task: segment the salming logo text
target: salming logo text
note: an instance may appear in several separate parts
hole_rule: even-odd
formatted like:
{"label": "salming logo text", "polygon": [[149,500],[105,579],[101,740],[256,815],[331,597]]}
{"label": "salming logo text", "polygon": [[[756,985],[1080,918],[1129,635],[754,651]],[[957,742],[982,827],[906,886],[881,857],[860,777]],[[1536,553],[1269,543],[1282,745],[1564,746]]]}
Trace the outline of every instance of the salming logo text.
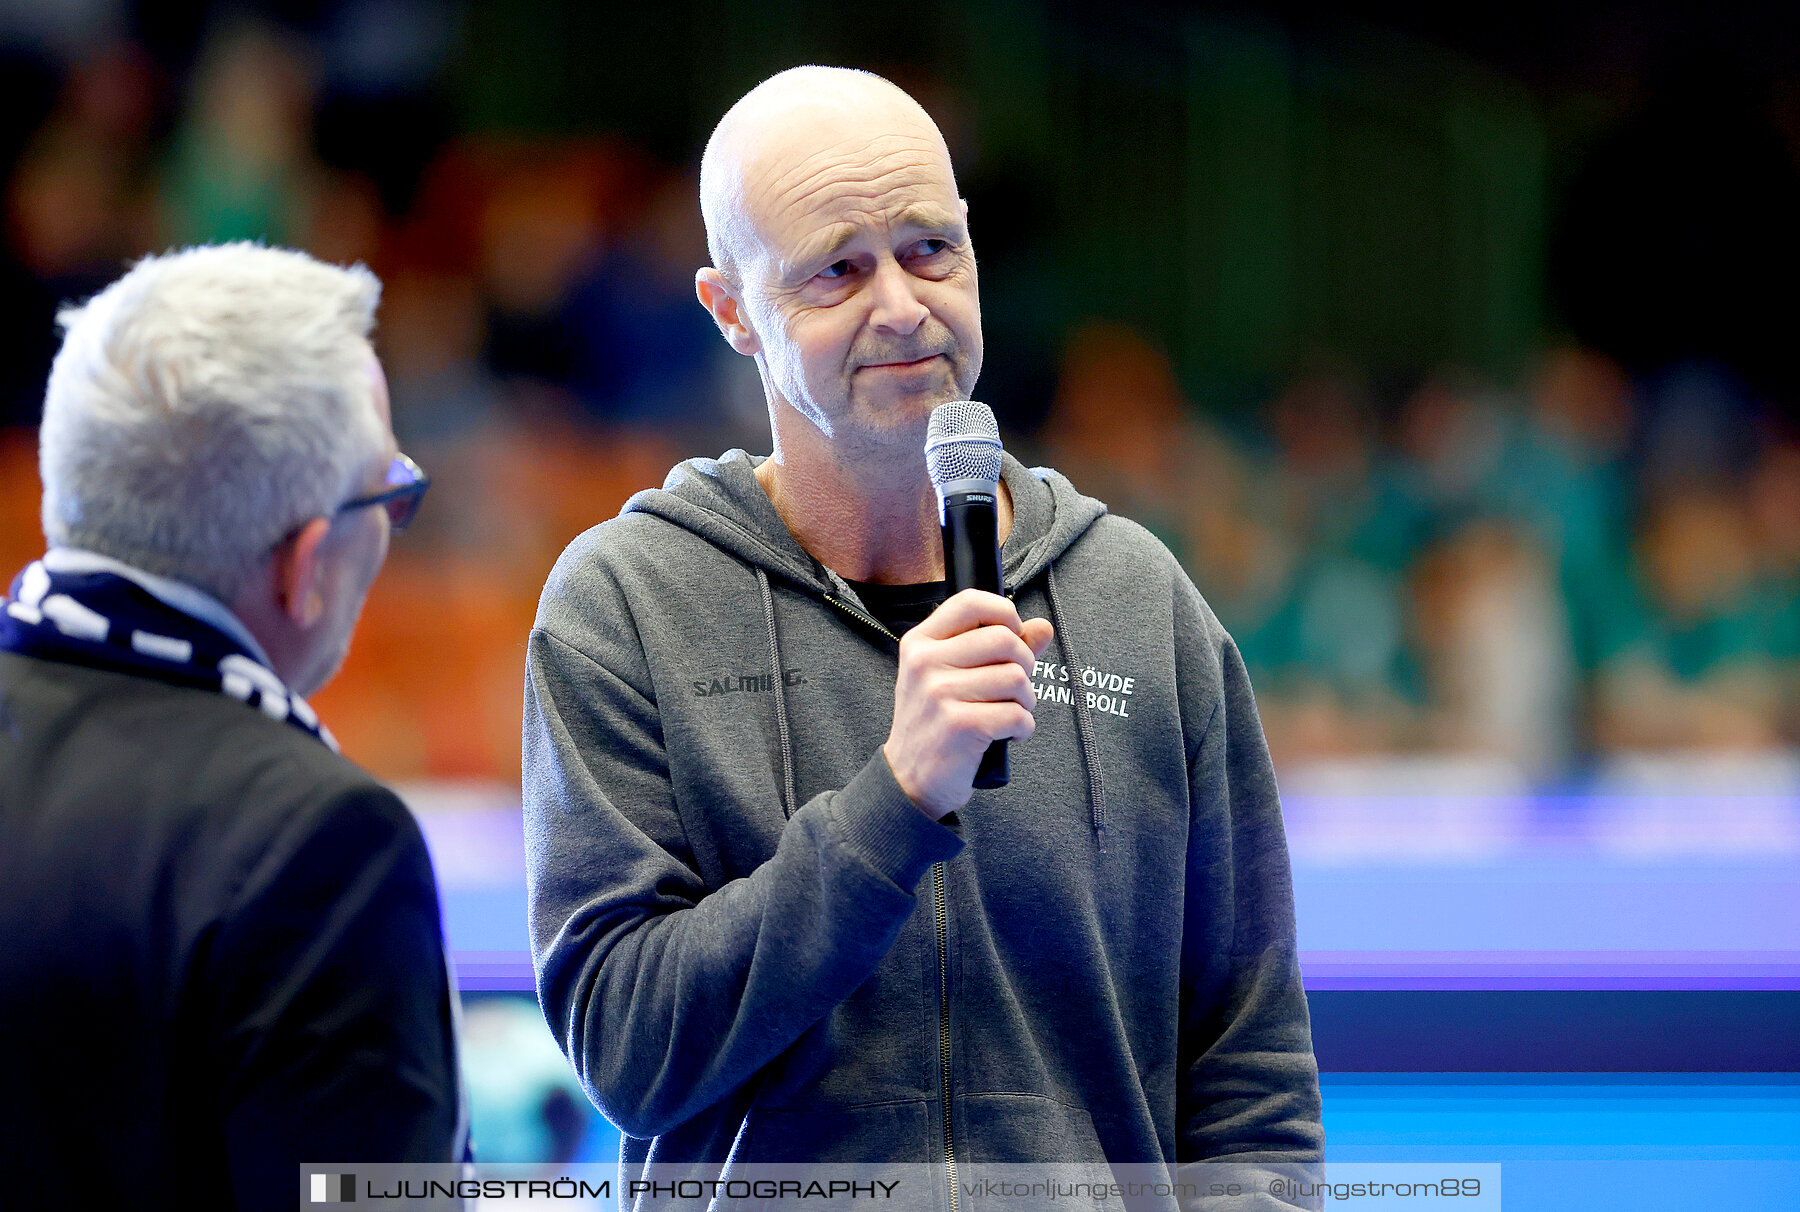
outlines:
{"label": "salming logo text", "polygon": [[[747,674],[743,675],[727,675],[695,679],[692,683],[694,697],[708,697],[736,693],[771,693],[774,689],[774,678],[772,674]],[[796,670],[785,670],[783,676],[783,683],[787,688],[802,685],[807,681],[804,674]]]}

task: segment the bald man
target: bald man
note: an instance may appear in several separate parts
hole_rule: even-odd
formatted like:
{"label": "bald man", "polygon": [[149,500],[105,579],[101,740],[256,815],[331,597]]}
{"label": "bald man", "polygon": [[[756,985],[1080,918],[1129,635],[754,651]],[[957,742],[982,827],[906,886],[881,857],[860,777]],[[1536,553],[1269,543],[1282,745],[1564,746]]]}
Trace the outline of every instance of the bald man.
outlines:
{"label": "bald man", "polygon": [[[1322,1149],[1317,1076],[1295,950],[1290,878],[1273,774],[1237,650],[1165,547],[1052,473],[1005,461],[999,514],[1008,598],[969,590],[946,598],[938,515],[921,448],[932,408],[973,394],[983,359],[975,258],[948,151],[929,115],[894,85],[861,72],[802,67],[767,80],[725,114],[705,152],[701,194],[713,264],[697,271],[697,295],[732,348],[756,361],[771,414],[773,453],[690,460],[567,549],[548,582],[528,650],[524,766],[533,935],[541,1004],[596,1105],[623,1131],[626,1163],[708,1170],[768,1161],[926,1163],[946,1199],[962,1169],[994,1162],[1311,1162]],[[995,739],[1015,741],[1011,786],[972,792],[976,763]]]}

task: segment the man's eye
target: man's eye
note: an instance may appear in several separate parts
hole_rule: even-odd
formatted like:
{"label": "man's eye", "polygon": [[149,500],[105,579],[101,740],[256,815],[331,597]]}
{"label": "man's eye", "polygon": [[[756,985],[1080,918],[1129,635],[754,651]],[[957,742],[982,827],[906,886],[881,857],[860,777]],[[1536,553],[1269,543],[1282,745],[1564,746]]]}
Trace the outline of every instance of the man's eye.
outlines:
{"label": "man's eye", "polygon": [[919,241],[915,248],[916,255],[927,257],[933,256],[948,249],[949,243],[946,239],[938,238],[929,238]]}
{"label": "man's eye", "polygon": [[848,274],[851,267],[848,260],[838,260],[819,272],[818,277],[830,280],[840,278]]}

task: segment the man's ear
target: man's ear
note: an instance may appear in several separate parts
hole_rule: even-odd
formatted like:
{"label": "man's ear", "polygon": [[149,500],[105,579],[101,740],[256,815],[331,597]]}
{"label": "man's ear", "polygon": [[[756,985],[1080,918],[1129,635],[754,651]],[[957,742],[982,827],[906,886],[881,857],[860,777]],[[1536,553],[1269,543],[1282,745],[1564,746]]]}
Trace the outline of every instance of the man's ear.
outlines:
{"label": "man's ear", "polygon": [[325,597],[322,576],[321,548],[331,528],[330,519],[319,517],[307,522],[282,541],[271,556],[274,592],[280,612],[302,630],[314,625],[324,613]]}
{"label": "man's ear", "polygon": [[749,325],[738,294],[720,271],[712,266],[699,268],[695,278],[696,294],[701,304],[709,313],[725,338],[736,352],[749,356],[761,351],[760,339]]}

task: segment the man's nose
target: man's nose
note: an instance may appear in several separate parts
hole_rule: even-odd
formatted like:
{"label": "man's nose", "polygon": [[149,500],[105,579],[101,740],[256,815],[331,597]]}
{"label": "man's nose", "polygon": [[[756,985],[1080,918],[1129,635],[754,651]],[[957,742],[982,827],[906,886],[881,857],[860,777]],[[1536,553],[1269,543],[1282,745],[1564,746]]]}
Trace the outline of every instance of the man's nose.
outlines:
{"label": "man's nose", "polygon": [[873,306],[870,321],[872,327],[901,336],[908,336],[920,326],[929,314],[928,308],[919,300],[915,291],[917,280],[895,261],[890,259],[878,264],[871,283]]}

